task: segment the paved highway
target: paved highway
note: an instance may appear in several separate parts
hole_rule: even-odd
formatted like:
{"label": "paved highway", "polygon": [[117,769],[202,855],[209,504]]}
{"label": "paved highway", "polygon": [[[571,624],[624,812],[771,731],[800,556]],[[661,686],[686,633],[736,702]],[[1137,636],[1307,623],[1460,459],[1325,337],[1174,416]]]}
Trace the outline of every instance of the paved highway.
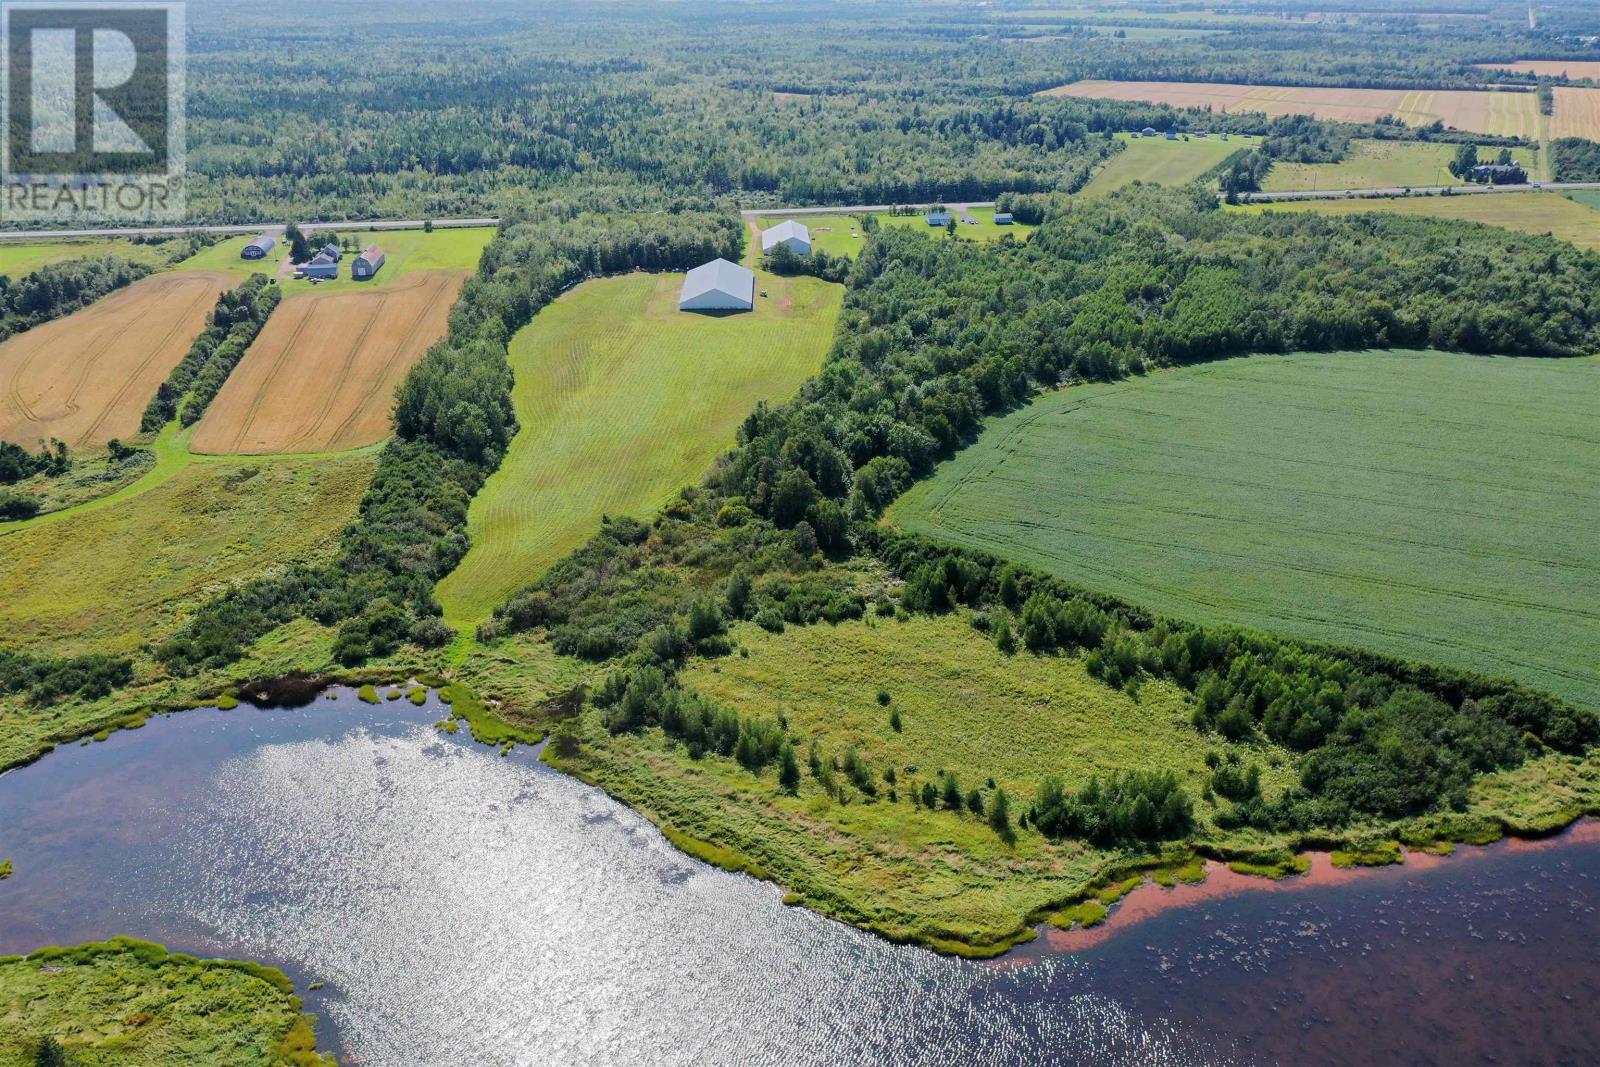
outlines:
{"label": "paved highway", "polygon": [[1515,185],[1483,185],[1423,186],[1356,189],[1265,192],[1239,194],[1239,202],[1264,202],[1290,200],[1343,198],[1380,198],[1406,195],[1408,191],[1412,195],[1442,194],[1447,190],[1453,195],[1483,195],[1501,193],[1553,190],[1558,191],[1569,190],[1600,189],[1600,182],[1546,182]]}
{"label": "paved highway", "polygon": [[[180,225],[137,228],[107,228],[62,230],[0,231],[0,240],[46,240],[73,237],[127,237],[193,233],[230,234],[252,234],[267,231],[280,232],[284,227],[278,224],[257,223],[241,225]],[[301,224],[302,229],[308,233],[318,230],[397,230],[422,229],[429,220],[436,229],[487,226],[498,225],[498,217],[420,220],[358,220]]]}

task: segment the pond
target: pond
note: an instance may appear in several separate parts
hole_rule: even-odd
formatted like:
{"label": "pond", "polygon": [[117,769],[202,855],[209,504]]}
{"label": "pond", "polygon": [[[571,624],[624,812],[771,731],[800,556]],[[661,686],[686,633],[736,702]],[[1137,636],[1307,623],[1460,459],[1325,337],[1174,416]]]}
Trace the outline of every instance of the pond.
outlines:
{"label": "pond", "polygon": [[507,755],[433,728],[446,709],[402,700],[370,706],[340,688],[302,708],[187,711],[84,747],[71,746],[0,778],[0,856],[13,859],[17,874],[0,885],[0,953],[126,934],[205,954],[264,960],[288,971],[319,1015],[321,1042],[351,1064],[1122,1064],[1587,1062],[1600,1036],[1600,836],[1586,826],[1560,840],[1465,850],[1453,859],[1276,886],[1222,875],[1193,890],[1140,890],[1100,932],[1040,941],[991,964],[959,961],[882,940],[782,903],[777,887],[707,867],[673,850],[649,824],[597,790],[543,767],[529,750]]}

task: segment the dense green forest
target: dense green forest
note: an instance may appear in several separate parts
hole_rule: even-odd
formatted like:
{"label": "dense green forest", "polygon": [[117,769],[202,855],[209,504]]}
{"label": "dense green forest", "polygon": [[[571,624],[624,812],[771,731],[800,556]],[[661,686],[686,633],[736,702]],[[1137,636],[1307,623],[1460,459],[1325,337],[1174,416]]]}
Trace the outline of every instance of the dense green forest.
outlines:
{"label": "dense green forest", "polygon": [[[529,192],[579,198],[588,210],[649,210],[672,198],[735,198],[745,205],[988,199],[998,193],[1077,189],[1112,145],[1098,134],[1152,126],[1264,132],[1264,116],[1197,117],[1173,109],[1115,102],[1032,98],[1038,90],[1081,78],[1142,78],[1411,87],[1461,87],[1534,78],[1479,70],[1476,62],[1507,58],[1507,41],[1525,37],[1525,54],[1581,54],[1584,46],[1552,29],[1530,30],[1507,16],[1462,21],[1446,35],[1407,22],[1190,21],[1182,4],[1163,12],[1174,29],[1203,24],[1208,34],[1117,38],[1080,14],[886,4],[703,5],[694,9],[643,3],[533,5],[491,0],[445,14],[417,0],[381,9],[348,9],[335,21],[316,11],[257,9],[234,3],[196,4],[190,12],[189,206],[196,221],[402,217],[504,213]],[[1040,39],[1021,46],[1012,39],[1018,23]],[[1269,157],[1308,159],[1268,145]]]}

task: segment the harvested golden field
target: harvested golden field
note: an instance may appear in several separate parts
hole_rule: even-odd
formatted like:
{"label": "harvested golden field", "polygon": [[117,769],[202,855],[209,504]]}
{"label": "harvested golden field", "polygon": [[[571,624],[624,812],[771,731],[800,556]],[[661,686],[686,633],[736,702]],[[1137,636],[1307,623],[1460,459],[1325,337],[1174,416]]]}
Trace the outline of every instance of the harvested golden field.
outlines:
{"label": "harvested golden field", "polygon": [[1550,135],[1555,138],[1566,137],[1577,137],[1593,140],[1600,139],[1600,89],[1578,88],[1558,86],[1554,88],[1554,109],[1550,121]]}
{"label": "harvested golden field", "polygon": [[393,394],[407,372],[446,331],[449,312],[466,278],[464,271],[419,271],[388,288],[296,295],[283,301],[201,420],[190,445],[197,452],[223,454],[340,451],[375,443],[389,434]]}
{"label": "harvested golden field", "polygon": [[1558,77],[1565,76],[1570,79],[1592,78],[1600,81],[1600,60],[1524,60],[1502,63],[1476,64],[1481,69],[1527,73],[1545,77]]}
{"label": "harvested golden field", "polygon": [[219,293],[233,285],[228,276],[209,272],[182,272],[142,279],[71,315],[44,324],[0,344],[0,439],[30,446],[53,436],[73,447],[101,445],[113,438],[135,435],[141,415],[157,388],[199,335]]}
{"label": "harvested golden field", "polygon": [[1186,108],[1209,108],[1218,112],[1261,112],[1273,117],[1289,114],[1306,114],[1324,119],[1365,123],[1387,116],[1396,116],[1415,126],[1441,121],[1448,127],[1492,134],[1537,135],[1539,120],[1536,96],[1530,92],[1357,89],[1147,81],[1090,81],[1078,82],[1044,91],[1041,95],[1148,102]]}

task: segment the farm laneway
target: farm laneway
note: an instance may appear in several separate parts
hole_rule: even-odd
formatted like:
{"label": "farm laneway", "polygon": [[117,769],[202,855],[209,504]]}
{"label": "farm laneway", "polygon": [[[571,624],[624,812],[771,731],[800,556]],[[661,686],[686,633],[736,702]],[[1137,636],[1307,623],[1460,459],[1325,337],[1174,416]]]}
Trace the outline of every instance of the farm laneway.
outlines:
{"label": "farm laneway", "polygon": [[648,517],[677,490],[700,480],[718,453],[732,446],[738,425],[759,401],[786,400],[822,363],[842,304],[842,288],[812,279],[758,275],[755,311],[718,317],[680,312],[675,308],[682,274],[638,274],[584,283],[547,307],[511,341],[515,411],[521,427],[504,461],[472,503],[468,521],[473,550],[436,589],[448,619],[461,624],[479,620],[598,530],[602,515]]}

